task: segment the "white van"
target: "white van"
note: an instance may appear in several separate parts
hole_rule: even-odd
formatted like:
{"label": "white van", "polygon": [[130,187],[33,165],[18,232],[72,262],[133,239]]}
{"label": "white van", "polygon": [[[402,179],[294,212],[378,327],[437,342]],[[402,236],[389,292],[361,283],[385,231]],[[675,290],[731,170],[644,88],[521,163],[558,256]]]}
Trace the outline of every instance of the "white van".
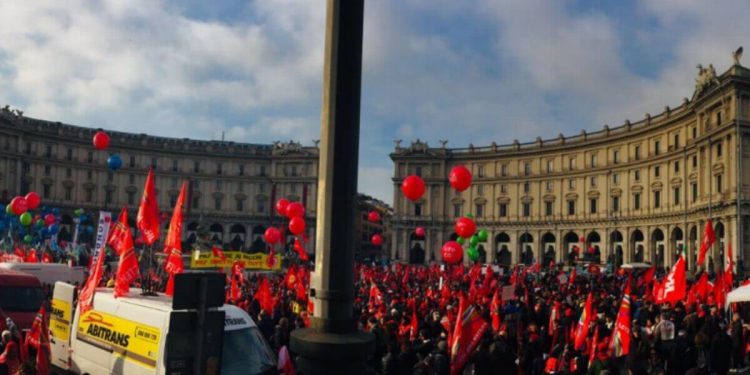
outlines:
{"label": "white van", "polygon": [[59,281],[70,283],[76,283],[83,284],[85,280],[84,267],[74,266],[70,266],[66,264],[50,263],[0,263],[0,268],[18,271],[33,275],[39,279],[42,284],[48,284],[52,285]]}
{"label": "white van", "polygon": [[[129,297],[114,298],[112,288],[98,288],[95,294],[93,308],[81,316],[74,303],[75,289],[71,284],[59,282],[55,284],[49,325],[51,341],[51,363],[57,371],[94,375],[99,374],[166,374],[167,353],[172,352],[167,344],[172,314],[181,312],[172,309],[172,298],[161,294],[154,296],[140,296],[140,289],[132,288]],[[265,374],[276,373],[276,357],[250,316],[238,307],[231,305],[224,305],[218,309],[225,312],[221,367],[221,374]]]}

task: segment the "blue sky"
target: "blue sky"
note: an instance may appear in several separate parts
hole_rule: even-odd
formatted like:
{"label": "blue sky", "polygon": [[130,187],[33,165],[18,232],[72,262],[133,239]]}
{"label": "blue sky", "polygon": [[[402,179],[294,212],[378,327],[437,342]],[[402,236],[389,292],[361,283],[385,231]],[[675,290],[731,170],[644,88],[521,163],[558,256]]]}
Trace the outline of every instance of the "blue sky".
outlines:
{"label": "blue sky", "polygon": [[[681,98],[692,95],[696,64],[713,64],[722,73],[731,63],[730,52],[740,45],[750,45],[750,3],[743,0],[712,2],[701,0],[574,1],[510,0],[370,0],[366,1],[359,190],[389,202],[393,199],[391,151],[394,139],[413,140],[419,138],[437,146],[438,139],[449,139],[448,147],[530,140],[599,129],[605,124],[615,126],[681,103]],[[325,0],[204,0],[51,1],[6,1],[0,3],[0,103],[22,109],[30,116],[87,126],[178,137],[217,139],[224,130],[229,139],[248,142],[268,142],[293,139],[309,145],[319,136]]]}

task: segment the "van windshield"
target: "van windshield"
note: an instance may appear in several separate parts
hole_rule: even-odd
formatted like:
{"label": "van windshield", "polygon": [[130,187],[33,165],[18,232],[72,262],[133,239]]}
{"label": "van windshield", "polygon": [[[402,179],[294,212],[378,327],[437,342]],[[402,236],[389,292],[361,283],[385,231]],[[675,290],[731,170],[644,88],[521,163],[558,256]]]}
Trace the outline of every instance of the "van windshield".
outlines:
{"label": "van windshield", "polygon": [[276,365],[275,355],[272,351],[260,332],[256,327],[248,328],[224,332],[222,358],[222,367],[221,372],[223,375],[248,374],[256,374],[275,373]]}
{"label": "van windshield", "polygon": [[2,286],[0,289],[0,308],[5,311],[22,312],[34,312],[39,310],[44,298],[44,294],[42,289],[37,287],[7,286]]}

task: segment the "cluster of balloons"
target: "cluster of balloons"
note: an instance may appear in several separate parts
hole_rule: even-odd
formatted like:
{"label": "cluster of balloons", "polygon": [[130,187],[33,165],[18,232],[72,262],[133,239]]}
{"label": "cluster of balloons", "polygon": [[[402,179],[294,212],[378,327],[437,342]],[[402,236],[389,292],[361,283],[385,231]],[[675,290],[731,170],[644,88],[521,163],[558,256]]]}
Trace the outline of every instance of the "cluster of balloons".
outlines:
{"label": "cluster of balloons", "polygon": [[288,228],[291,233],[298,236],[303,235],[306,228],[306,223],[304,218],[305,212],[304,206],[299,202],[290,202],[286,199],[282,198],[276,202],[275,209],[279,215],[287,217],[289,220]]}
{"label": "cluster of balloons", "polygon": [[[374,210],[371,210],[368,214],[368,221],[374,223],[378,223],[381,219],[381,217],[378,211]],[[371,236],[371,241],[370,239],[371,244],[372,244],[376,246],[381,246],[383,242],[383,238],[381,234],[380,233],[376,233]]]}
{"label": "cluster of balloons", "polygon": [[[25,243],[30,244],[37,240],[39,241],[43,239],[59,233],[60,228],[59,223],[59,209],[55,208],[50,210],[43,206],[38,213],[34,214],[34,210],[40,208],[41,199],[38,193],[34,192],[30,192],[24,196],[17,196],[13,198],[7,206],[0,206],[0,231],[4,230],[8,228],[19,236]],[[84,233],[87,229],[93,234],[93,227],[89,229],[84,227]]]}
{"label": "cluster of balloons", "polygon": [[[462,260],[464,251],[463,246],[468,239],[469,244],[466,254],[473,261],[479,260],[479,252],[476,248],[480,242],[486,242],[488,238],[488,231],[485,229],[477,230],[477,226],[469,213],[466,216],[458,218],[455,224],[454,229],[459,238],[455,241],[452,240],[445,243],[441,250],[441,254],[444,261],[449,264],[454,264],[458,263]],[[458,192],[462,192],[466,190],[471,186],[472,180],[472,175],[469,169],[463,165],[459,165],[452,168],[448,176],[449,185]],[[417,175],[410,175],[403,180],[401,187],[402,192],[406,198],[412,201],[417,201],[421,198],[425,191],[425,185],[423,180]],[[423,227],[417,227],[415,232],[418,237],[424,238],[425,230]]]}
{"label": "cluster of balloons", "polygon": [[[96,132],[92,140],[93,145],[95,149],[100,150],[105,150],[109,147],[111,139],[109,135],[105,132],[100,130]],[[108,157],[107,161],[107,165],[110,170],[115,171],[121,168],[123,163],[121,158],[118,154],[114,153]]]}
{"label": "cluster of balloons", "polygon": [[[298,202],[291,202],[286,199],[282,198],[276,202],[275,207],[276,211],[279,215],[287,217],[289,219],[288,228],[291,233],[297,236],[300,236],[304,234],[306,227],[306,222],[304,218],[305,212],[304,206]],[[279,244],[282,240],[281,231],[275,227],[269,227],[264,234],[264,240],[270,244]]]}

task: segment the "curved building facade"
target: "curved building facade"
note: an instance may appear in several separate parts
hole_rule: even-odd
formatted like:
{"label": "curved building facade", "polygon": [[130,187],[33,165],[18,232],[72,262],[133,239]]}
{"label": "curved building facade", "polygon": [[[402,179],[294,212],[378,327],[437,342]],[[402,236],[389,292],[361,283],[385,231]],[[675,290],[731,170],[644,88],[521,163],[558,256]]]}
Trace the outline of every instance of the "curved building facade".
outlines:
{"label": "curved building facade", "polygon": [[[317,188],[318,148],[294,142],[268,144],[246,144],[233,142],[178,139],[110,131],[111,143],[106,151],[96,151],[90,142],[97,129],[87,128],[24,117],[22,112],[6,107],[0,110],[0,201],[6,203],[14,196],[34,190],[41,195],[44,205],[63,209],[61,238],[70,237],[73,230],[72,210],[82,207],[90,212],[106,209],[116,215],[122,207],[129,207],[131,221],[135,219],[149,167],[154,169],[159,208],[165,216],[170,215],[183,181],[189,182],[187,214],[183,231],[186,242],[195,241],[198,231],[209,232],[212,241],[223,245],[226,249],[265,250],[261,238],[267,226],[283,224],[274,209],[274,202],[282,197],[303,203],[306,209],[308,238],[314,239]],[[123,162],[122,168],[116,171],[108,170],[106,161],[111,153],[119,154]],[[162,240],[169,223],[166,219],[163,223]],[[308,251],[314,250],[314,244],[308,243]]]}
{"label": "curved building facade", "polygon": [[[719,267],[724,249],[731,243],[734,257],[740,264],[750,253],[750,229],[747,217],[750,211],[750,71],[737,63],[724,73],[717,76],[712,67],[700,69],[694,94],[676,108],[665,107],[662,113],[616,127],[545,140],[538,138],[533,142],[462,148],[433,147],[419,140],[402,147],[399,140],[391,157],[394,163],[394,209],[391,256],[416,263],[441,260],[440,249],[445,241],[456,238],[453,227],[456,218],[471,213],[480,228],[486,228],[490,234],[488,241],[479,245],[480,255],[486,263],[510,264],[568,260],[574,247],[584,250],[581,256],[594,261],[614,263],[644,261],[667,267],[675,263],[680,249],[685,247],[690,268],[695,268],[695,258],[707,219],[712,220],[718,238],[708,257],[710,265]],[[403,178],[411,174],[421,175],[427,186],[426,192],[419,202],[410,202],[399,192]],[[473,185],[459,194],[450,187],[446,177],[453,166],[466,165],[473,173]],[[426,228],[425,238],[419,238],[413,232],[418,225]]]}

